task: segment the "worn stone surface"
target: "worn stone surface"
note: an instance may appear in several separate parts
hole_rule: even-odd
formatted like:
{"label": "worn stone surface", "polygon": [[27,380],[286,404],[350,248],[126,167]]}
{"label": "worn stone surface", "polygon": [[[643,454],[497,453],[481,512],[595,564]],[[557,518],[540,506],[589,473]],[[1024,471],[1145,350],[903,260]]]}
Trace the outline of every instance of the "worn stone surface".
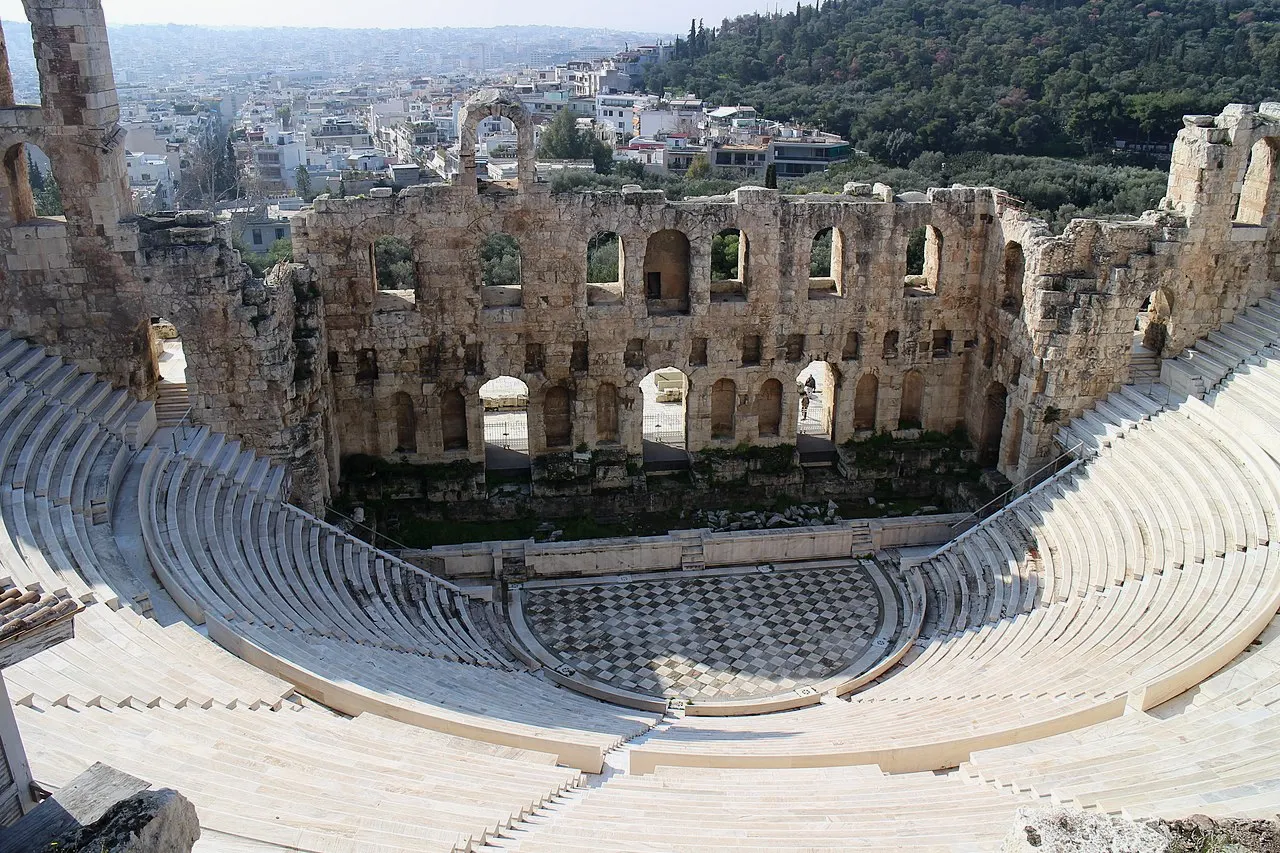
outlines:
{"label": "worn stone surface", "polygon": [[99,820],[70,834],[59,841],[53,849],[74,853],[188,853],[200,836],[200,827],[195,808],[183,795],[170,788],[141,792],[117,803]]}
{"label": "worn stone surface", "polygon": [[[409,187],[393,197],[320,199],[294,222],[294,263],[255,281],[230,247],[226,230],[201,212],[143,218],[131,213],[110,60],[99,0],[35,0],[28,2],[42,87],[41,107],[0,106],[0,151],[31,141],[49,154],[65,197],[66,219],[35,219],[23,169],[8,172],[0,232],[0,323],[148,398],[157,379],[151,317],[169,319],[183,338],[195,417],[290,466],[294,500],[316,508],[336,483],[340,457],[358,453],[428,464],[484,460],[481,384],[504,374],[528,384],[529,451],[536,457],[575,450],[618,451],[633,464],[642,457],[642,377],[659,367],[677,367],[688,379],[687,449],[796,443],[799,373],[813,360],[830,364],[836,388],[825,402],[836,444],[880,431],[966,429],[983,456],[1016,483],[1055,455],[1054,431],[1128,378],[1136,317],[1150,299],[1146,340],[1172,355],[1275,286],[1278,274],[1276,150],[1280,149],[1280,117],[1275,109],[1232,104],[1216,117],[1189,117],[1175,143],[1166,199],[1134,221],[1076,220],[1057,237],[1001,189],[956,187],[896,195],[889,186],[852,184],[842,194],[793,196],[749,186],[722,197],[669,201],[660,190],[557,194],[534,182],[532,135],[520,134],[518,182],[479,182],[469,153],[454,186]],[[534,465],[536,493],[590,495],[598,489],[643,488],[642,473],[588,472],[557,479],[555,458]],[[373,243],[390,235],[410,244],[416,281],[412,290],[378,290]],[[520,247],[519,284],[482,285],[481,245],[493,234],[509,234]],[[510,94],[486,89],[463,110],[463,150],[485,116],[502,115],[528,131],[530,118]],[[617,282],[587,283],[587,242],[601,231],[617,235],[621,249]],[[738,229],[744,242],[736,280],[711,282],[711,240],[723,229]],[[825,277],[810,278],[813,239],[830,227],[833,264]],[[923,273],[907,275],[907,242],[918,228],[926,228]]]}
{"label": "worn stone surface", "polygon": [[1066,808],[1022,808],[1017,809],[1012,826],[1001,849],[1005,853],[1168,853],[1171,843],[1156,830],[1139,823],[1098,813]]}

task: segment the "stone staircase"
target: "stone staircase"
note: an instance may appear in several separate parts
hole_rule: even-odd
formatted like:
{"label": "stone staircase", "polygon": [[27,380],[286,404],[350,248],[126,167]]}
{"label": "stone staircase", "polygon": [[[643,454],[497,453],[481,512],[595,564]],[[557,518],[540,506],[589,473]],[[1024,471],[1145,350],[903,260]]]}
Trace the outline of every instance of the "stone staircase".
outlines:
{"label": "stone staircase", "polygon": [[1146,347],[1135,338],[1131,356],[1129,383],[1140,384],[1156,382],[1160,380],[1160,362],[1155,352]]}
{"label": "stone staircase", "polygon": [[852,538],[851,557],[861,557],[869,555],[875,550],[869,524],[865,522],[851,522]]}
{"label": "stone staircase", "polygon": [[158,428],[173,427],[180,423],[190,407],[188,385],[184,382],[180,383],[165,381],[161,381],[158,386],[159,395],[156,402],[155,407]]}

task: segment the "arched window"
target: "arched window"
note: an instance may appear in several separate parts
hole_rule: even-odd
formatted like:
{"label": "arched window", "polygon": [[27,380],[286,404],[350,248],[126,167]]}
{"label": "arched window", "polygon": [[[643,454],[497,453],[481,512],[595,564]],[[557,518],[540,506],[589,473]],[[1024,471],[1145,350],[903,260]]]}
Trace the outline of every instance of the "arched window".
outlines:
{"label": "arched window", "polygon": [[596,433],[597,441],[601,443],[616,443],[618,439],[618,397],[616,385],[608,383],[603,383],[596,389]]}
{"label": "arched window", "polygon": [[1002,275],[1002,286],[1001,307],[1012,313],[1018,313],[1022,310],[1025,275],[1025,256],[1022,246],[1017,242],[1009,242],[1006,246],[1004,252]]}
{"label": "arched window", "polygon": [[416,415],[411,397],[406,392],[396,392],[392,398],[392,405],[396,427],[396,453],[417,453],[417,443]]}
{"label": "arched window", "polygon": [[543,408],[543,419],[547,449],[569,447],[572,443],[572,408],[570,391],[562,386],[552,386],[545,392]]}
{"label": "arched window", "polygon": [[713,237],[711,245],[711,301],[737,301],[745,298],[748,257],[747,237],[738,229],[728,228],[721,231]]}
{"label": "arched window", "polygon": [[668,229],[651,234],[647,242],[643,271],[647,306],[650,314],[687,314],[689,310],[690,262],[690,246],[687,237],[678,230]]}
{"label": "arched window", "polygon": [[775,437],[779,435],[782,413],[782,406],[783,386],[779,380],[770,377],[761,386],[756,398],[756,411],[759,435],[763,437]]}
{"label": "arched window", "polygon": [[819,231],[811,241],[810,250],[809,279],[809,298],[813,299],[826,297],[843,293],[843,238],[839,229],[828,227]]}
{"label": "arched window", "polygon": [[854,402],[854,430],[874,430],[876,426],[878,403],[878,377],[870,372],[861,376],[856,386]]}
{"label": "arched window", "polygon": [[942,258],[943,238],[941,232],[935,226],[922,226],[911,231],[908,236],[906,253],[907,273],[904,283],[906,287],[922,294],[936,294],[939,280]]}
{"label": "arched window", "polygon": [[736,384],[728,378],[716,381],[711,390],[710,424],[711,428],[711,438],[716,439],[733,439],[736,434]]}
{"label": "arched window", "polygon": [[3,163],[11,217],[14,222],[22,222],[38,217],[64,216],[61,189],[53,173],[51,161],[38,147],[25,143],[17,143],[5,152]]}
{"label": "arched window", "polygon": [[922,427],[922,413],[924,389],[924,377],[919,371],[911,370],[904,375],[902,397],[899,419],[901,429]]}
{"label": "arched window", "polygon": [[622,243],[617,234],[612,232],[598,232],[588,240],[587,251],[587,292],[589,305],[617,304],[621,301],[623,294],[623,283],[624,261]]}
{"label": "arched window", "polygon": [[443,447],[444,451],[467,450],[469,445],[465,398],[460,390],[452,389],[444,392],[441,398],[441,414]]}
{"label": "arched window", "polygon": [[522,258],[519,246],[514,237],[506,234],[492,234],[487,236],[481,244],[479,257],[481,273],[483,301],[484,307],[513,307],[521,305]]}

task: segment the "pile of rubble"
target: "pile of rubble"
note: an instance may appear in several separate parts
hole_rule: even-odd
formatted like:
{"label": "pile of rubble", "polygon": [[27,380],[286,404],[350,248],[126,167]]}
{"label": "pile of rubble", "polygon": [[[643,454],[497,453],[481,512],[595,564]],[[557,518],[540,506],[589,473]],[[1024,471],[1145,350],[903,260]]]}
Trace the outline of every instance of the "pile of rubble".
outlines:
{"label": "pile of rubble", "polygon": [[825,506],[811,505],[794,505],[779,512],[769,511],[747,511],[737,512],[728,510],[698,511],[694,516],[695,526],[709,528],[714,532],[786,528],[837,524],[842,521],[838,513],[838,505],[830,499]]}

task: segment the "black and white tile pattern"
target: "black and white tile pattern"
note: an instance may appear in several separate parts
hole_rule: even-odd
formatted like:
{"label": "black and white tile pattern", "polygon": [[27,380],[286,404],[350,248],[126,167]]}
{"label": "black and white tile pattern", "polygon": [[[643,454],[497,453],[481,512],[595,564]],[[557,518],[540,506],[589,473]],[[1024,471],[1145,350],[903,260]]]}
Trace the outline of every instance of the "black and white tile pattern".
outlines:
{"label": "black and white tile pattern", "polygon": [[869,650],[881,623],[884,603],[864,564],[854,563],[843,566],[793,570],[766,570],[730,575],[661,578],[528,589],[524,607],[528,624],[546,649],[583,675],[614,687],[646,695],[689,700],[720,701],[759,698],[814,684],[841,671]]}

